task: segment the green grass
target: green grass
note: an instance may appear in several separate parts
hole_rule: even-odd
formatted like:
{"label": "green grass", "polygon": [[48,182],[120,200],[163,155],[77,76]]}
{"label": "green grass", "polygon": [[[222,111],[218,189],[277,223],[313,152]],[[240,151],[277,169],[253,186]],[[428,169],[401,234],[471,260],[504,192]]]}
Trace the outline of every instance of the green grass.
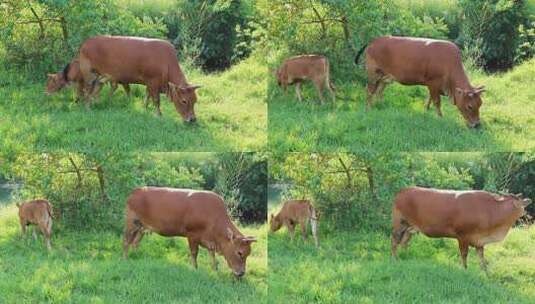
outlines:
{"label": "green grass", "polygon": [[211,271],[209,257],[205,249],[201,249],[199,255],[199,269],[195,270],[190,266],[188,243],[182,238],[173,239],[161,237],[155,234],[147,235],[140,244],[138,251],[132,251],[128,260],[122,260],[122,240],[119,234],[108,232],[57,232],[52,239],[53,250],[48,255],[40,236],[38,241],[20,239],[20,232],[15,206],[0,208],[0,303],[199,303],[265,303],[267,296],[267,251],[266,226],[252,226],[239,228],[244,233],[257,236],[260,242],[253,244],[252,254],[248,257],[246,277],[239,281],[234,279],[222,256],[218,256],[219,272]]}
{"label": "green grass", "polygon": [[121,87],[110,100],[107,88],[101,94],[101,103],[97,104],[88,112],[81,103],[75,104],[72,89],[47,98],[44,93],[45,81],[38,83],[30,82],[25,75],[5,72],[0,75],[0,149],[6,151],[34,151],[53,150],[82,151],[91,150],[106,151],[110,150],[123,151],[250,151],[261,150],[266,145],[267,135],[267,107],[265,102],[266,80],[266,68],[254,56],[222,73],[205,75],[194,71],[186,72],[189,82],[204,85],[198,92],[198,102],[195,108],[198,121],[197,125],[188,125],[184,123],[171,102],[162,94],[162,118],[155,117],[152,103],[147,112],[143,105],[145,90],[143,86],[136,86],[134,99],[128,100]]}
{"label": "green grass", "polygon": [[[292,243],[285,228],[268,235],[268,290],[270,303],[533,303],[535,299],[535,227],[512,229],[504,241],[486,246],[485,252],[489,265],[489,276],[479,269],[479,262],[475,250],[471,249],[468,258],[468,271],[461,267],[456,239],[433,239],[420,235],[413,237],[407,249],[399,249],[400,261],[393,261],[390,256],[390,237],[385,233],[364,231],[356,227],[354,231],[334,231],[320,220],[319,231],[320,249],[316,250],[311,238],[305,243],[296,232],[296,240]],[[270,214],[280,208],[280,193],[271,187],[269,201]]]}
{"label": "green grass", "polygon": [[390,150],[403,151],[525,151],[535,148],[535,92],[532,87],[535,80],[535,60],[531,60],[505,74],[489,76],[477,73],[471,73],[472,84],[485,84],[488,90],[483,96],[483,104],[480,110],[483,128],[479,130],[469,129],[455,106],[446,98],[442,99],[443,118],[438,117],[433,107],[428,113],[423,107],[428,95],[426,87],[411,87],[393,84],[386,88],[384,102],[376,105],[372,110],[365,112],[366,89],[361,84],[336,82],[339,98],[335,105],[320,106],[313,85],[306,84],[305,97],[307,102],[299,103],[291,86],[286,97],[272,79],[269,83],[268,93],[269,99],[269,146],[280,151],[359,151],[372,149],[378,151]]}

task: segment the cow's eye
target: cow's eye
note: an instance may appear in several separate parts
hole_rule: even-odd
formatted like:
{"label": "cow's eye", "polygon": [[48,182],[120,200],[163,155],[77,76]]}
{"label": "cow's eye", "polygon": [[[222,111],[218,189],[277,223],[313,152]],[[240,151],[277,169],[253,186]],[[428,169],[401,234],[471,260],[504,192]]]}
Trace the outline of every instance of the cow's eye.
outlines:
{"label": "cow's eye", "polygon": [[237,253],[239,257],[243,258],[243,253],[240,251],[237,252]]}
{"label": "cow's eye", "polygon": [[469,103],[467,107],[471,112],[473,110],[473,106],[470,104]]}
{"label": "cow's eye", "polygon": [[185,106],[187,103],[188,102],[184,99],[182,99],[181,101]]}

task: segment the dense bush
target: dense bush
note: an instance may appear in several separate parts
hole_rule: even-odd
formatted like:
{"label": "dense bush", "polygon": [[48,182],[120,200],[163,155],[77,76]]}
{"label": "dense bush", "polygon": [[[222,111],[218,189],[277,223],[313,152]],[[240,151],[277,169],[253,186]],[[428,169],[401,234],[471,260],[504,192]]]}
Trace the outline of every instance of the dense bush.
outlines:
{"label": "dense bush", "polygon": [[128,11],[120,8],[111,0],[77,1],[48,0],[43,1],[23,1],[13,0],[0,3],[0,39],[6,50],[6,57],[3,63],[9,66],[28,67],[33,72],[45,73],[57,70],[68,62],[76,53],[80,44],[86,39],[97,34],[127,35],[151,37],[163,37],[166,33],[166,28],[161,22],[148,19],[139,19]]}
{"label": "dense bush", "polygon": [[526,22],[525,1],[509,0],[460,0],[459,3],[463,10],[464,15],[461,34],[457,41],[467,49],[470,56],[475,57],[477,63],[482,66],[491,71],[506,69],[512,67],[515,60],[515,56],[520,44],[520,38],[519,27]]}
{"label": "dense bush", "polygon": [[478,153],[423,153],[341,154],[290,154],[280,157],[270,166],[273,182],[287,184],[287,190],[283,195],[283,199],[298,198],[311,198],[319,210],[325,224],[338,228],[353,229],[357,226],[364,229],[388,229],[393,198],[401,188],[418,185],[418,186],[460,190],[475,189],[483,189],[494,192],[505,191],[513,192],[519,188],[524,189],[523,193],[528,197],[535,199],[532,189],[528,186],[535,173],[533,155],[529,154],[500,153],[485,155]]}
{"label": "dense bush", "polygon": [[[212,190],[223,196],[230,213],[235,219],[245,222],[263,222],[266,218],[266,183],[267,173],[265,156],[252,153],[203,154],[199,157],[193,154],[169,153],[137,154],[100,154],[45,153],[41,154],[24,154],[7,157],[0,168],[2,174],[10,181],[20,184],[20,188],[14,195],[14,200],[23,200],[41,197],[51,200],[59,228],[78,229],[113,229],[119,231],[123,226],[125,200],[135,187],[146,186],[160,186]],[[214,182],[213,187],[208,186],[207,181]]]}

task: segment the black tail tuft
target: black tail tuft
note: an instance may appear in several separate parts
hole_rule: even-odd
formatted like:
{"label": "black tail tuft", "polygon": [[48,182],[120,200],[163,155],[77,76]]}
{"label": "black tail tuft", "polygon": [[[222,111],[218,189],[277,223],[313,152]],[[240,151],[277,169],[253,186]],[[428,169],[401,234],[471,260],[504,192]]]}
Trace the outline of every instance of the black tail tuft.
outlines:
{"label": "black tail tuft", "polygon": [[68,79],[68,75],[70,68],[70,63],[68,63],[64,68],[62,72],[64,80],[68,82],[69,81]]}
{"label": "black tail tuft", "polygon": [[354,61],[355,65],[358,65],[358,62],[360,57],[366,48],[367,46],[367,44],[365,44],[358,52],[356,56]]}

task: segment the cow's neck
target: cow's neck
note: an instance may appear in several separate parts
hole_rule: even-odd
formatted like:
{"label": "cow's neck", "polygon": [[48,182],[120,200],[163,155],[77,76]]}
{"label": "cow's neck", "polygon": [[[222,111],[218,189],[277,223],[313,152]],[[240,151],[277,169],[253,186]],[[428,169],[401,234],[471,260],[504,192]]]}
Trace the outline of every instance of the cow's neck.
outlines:
{"label": "cow's neck", "polygon": [[461,66],[460,66],[450,75],[449,88],[448,87],[449,92],[448,92],[450,97],[454,99],[456,98],[456,89],[458,88],[464,90],[469,90],[473,89],[466,74],[463,67]]}
{"label": "cow's neck", "polygon": [[177,63],[176,66],[170,66],[169,71],[169,81],[180,87],[184,87],[188,85],[187,81],[179,65]]}

